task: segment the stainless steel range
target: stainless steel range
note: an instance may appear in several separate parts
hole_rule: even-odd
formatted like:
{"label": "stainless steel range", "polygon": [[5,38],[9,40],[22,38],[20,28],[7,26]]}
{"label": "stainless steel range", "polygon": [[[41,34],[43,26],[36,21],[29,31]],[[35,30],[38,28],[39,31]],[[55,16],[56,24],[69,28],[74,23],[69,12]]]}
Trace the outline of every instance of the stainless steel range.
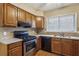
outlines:
{"label": "stainless steel range", "polygon": [[28,56],[34,55],[32,54],[35,52],[36,42],[36,37],[34,36],[29,36],[28,32],[24,31],[14,31],[14,37],[17,38],[23,39],[23,49],[24,47],[23,51],[23,55]]}

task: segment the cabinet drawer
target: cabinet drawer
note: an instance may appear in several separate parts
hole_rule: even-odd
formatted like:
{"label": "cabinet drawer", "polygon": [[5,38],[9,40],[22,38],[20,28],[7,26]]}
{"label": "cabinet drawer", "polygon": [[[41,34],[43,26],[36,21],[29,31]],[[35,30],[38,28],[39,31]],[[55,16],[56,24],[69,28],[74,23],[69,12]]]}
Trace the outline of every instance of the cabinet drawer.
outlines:
{"label": "cabinet drawer", "polygon": [[14,48],[18,46],[22,46],[22,41],[18,42],[16,42],[8,45],[8,48],[9,50]]}
{"label": "cabinet drawer", "polygon": [[17,46],[19,47],[14,48],[10,50],[9,49],[9,54],[7,55],[12,56],[22,56],[22,46]]}

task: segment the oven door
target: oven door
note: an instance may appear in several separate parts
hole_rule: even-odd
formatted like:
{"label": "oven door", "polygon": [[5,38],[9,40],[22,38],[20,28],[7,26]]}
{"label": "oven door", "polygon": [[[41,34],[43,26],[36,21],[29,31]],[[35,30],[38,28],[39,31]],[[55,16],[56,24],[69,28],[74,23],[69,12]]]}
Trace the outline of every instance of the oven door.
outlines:
{"label": "oven door", "polygon": [[33,50],[36,46],[35,40],[30,40],[32,41],[24,42],[24,55],[28,54],[29,51]]}
{"label": "oven door", "polygon": [[27,52],[32,49],[35,48],[35,41],[30,41],[25,43],[26,47],[26,52]]}

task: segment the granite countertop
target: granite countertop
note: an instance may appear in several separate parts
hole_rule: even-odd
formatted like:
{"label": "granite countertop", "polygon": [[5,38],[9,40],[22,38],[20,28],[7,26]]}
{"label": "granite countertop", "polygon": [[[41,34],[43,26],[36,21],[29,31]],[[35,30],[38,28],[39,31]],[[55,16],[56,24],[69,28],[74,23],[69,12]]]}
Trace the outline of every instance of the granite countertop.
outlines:
{"label": "granite countertop", "polygon": [[61,36],[57,36],[51,35],[47,35],[39,34],[41,35],[37,34],[39,35],[30,35],[33,36],[37,36],[35,37],[43,36],[52,37],[61,38],[72,39],[77,39],[78,41],[79,37],[71,36],[63,36],[65,37]]}
{"label": "granite countertop", "polygon": [[5,44],[9,44],[17,42],[22,41],[22,39],[14,38],[9,38],[5,39],[7,38],[2,38],[1,40],[0,38],[0,43]]}
{"label": "granite countertop", "polygon": [[[0,43],[5,44],[9,44],[17,42],[22,41],[22,39],[14,38],[1,38],[0,41]],[[29,35],[32,36],[36,36],[37,37],[42,36],[51,37],[60,38],[71,39],[75,39],[79,40],[79,37],[73,37],[75,36],[68,37],[70,36],[63,36],[65,37],[61,36],[57,36],[51,35],[47,35],[39,34],[41,35],[37,34],[39,35]]]}

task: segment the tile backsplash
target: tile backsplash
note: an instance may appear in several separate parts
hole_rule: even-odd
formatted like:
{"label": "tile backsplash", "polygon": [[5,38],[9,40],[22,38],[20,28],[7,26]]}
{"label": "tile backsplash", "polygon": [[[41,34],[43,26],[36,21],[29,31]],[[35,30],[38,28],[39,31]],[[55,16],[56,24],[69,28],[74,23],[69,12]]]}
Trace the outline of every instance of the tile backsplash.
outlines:
{"label": "tile backsplash", "polygon": [[79,37],[79,33],[64,33],[64,36],[70,36]]}
{"label": "tile backsplash", "polygon": [[[72,36],[79,37],[79,33],[77,32],[45,32],[44,34],[57,36],[63,36],[61,35],[66,36]],[[42,34],[43,34],[43,33],[42,32]]]}
{"label": "tile backsplash", "polygon": [[66,33],[68,32],[64,33],[60,32],[62,33],[55,33],[55,35],[66,36],[70,36],[79,37],[79,33]]}
{"label": "tile backsplash", "polygon": [[13,33],[11,32],[0,32],[0,38],[5,38],[5,37],[9,38],[13,38]]}

